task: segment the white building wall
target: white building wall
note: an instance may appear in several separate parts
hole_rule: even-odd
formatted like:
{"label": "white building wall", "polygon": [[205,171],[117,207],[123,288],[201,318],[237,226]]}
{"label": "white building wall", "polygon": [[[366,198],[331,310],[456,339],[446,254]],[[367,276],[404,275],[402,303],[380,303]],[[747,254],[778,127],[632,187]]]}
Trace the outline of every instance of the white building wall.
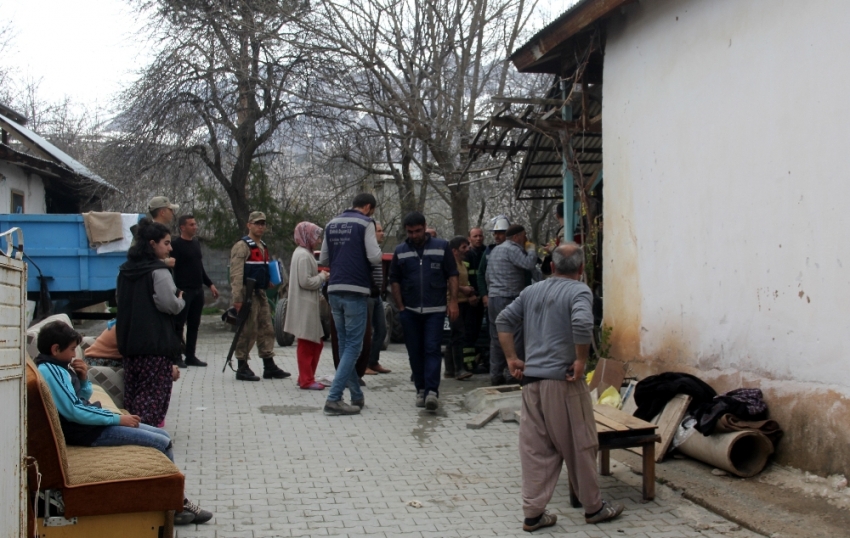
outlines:
{"label": "white building wall", "polygon": [[9,213],[11,206],[11,193],[13,189],[24,193],[24,212],[28,214],[46,214],[45,190],[41,177],[33,173],[28,174],[16,165],[6,162],[0,161],[0,213]]}
{"label": "white building wall", "polygon": [[606,229],[605,317],[616,329],[619,320],[638,346],[619,342],[644,357],[672,354],[688,358],[701,368],[743,369],[768,377],[850,386],[850,239],[850,185],[848,168],[850,148],[850,65],[844,55],[850,48],[850,2],[838,0],[815,2],[753,0],[643,1],[610,25],[605,55],[603,112]]}

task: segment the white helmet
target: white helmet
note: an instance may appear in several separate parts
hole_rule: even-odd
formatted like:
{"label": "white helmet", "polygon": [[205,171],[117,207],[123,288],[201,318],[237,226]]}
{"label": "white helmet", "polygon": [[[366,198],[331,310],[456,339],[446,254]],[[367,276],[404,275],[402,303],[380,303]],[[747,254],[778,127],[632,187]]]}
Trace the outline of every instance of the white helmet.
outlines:
{"label": "white helmet", "polygon": [[498,215],[489,221],[489,231],[494,232],[505,232],[510,226],[509,220],[506,216],[502,215]]}

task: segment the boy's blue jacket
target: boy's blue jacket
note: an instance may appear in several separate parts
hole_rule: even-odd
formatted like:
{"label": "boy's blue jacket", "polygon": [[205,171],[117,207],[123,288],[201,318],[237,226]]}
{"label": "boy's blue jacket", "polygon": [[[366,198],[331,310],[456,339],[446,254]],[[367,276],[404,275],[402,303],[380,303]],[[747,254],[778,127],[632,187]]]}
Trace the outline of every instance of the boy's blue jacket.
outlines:
{"label": "boy's blue jacket", "polygon": [[59,414],[62,429],[67,445],[90,446],[97,439],[105,427],[119,425],[120,416],[110,411],[91,404],[87,401],[92,393],[91,383],[87,380],[79,381],[76,376],[72,376],[66,364],[62,363],[47,355],[40,354],[35,361],[50,390]]}

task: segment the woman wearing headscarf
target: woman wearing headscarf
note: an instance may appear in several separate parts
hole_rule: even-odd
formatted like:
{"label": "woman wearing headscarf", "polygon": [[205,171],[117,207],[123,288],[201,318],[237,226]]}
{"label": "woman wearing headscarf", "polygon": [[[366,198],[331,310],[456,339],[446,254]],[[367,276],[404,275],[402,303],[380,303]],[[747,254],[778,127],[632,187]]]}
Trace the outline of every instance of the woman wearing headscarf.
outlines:
{"label": "woman wearing headscarf", "polygon": [[315,381],[315,374],[323,347],[322,337],[323,333],[320,316],[319,306],[320,288],[328,277],[327,273],[318,271],[318,266],[313,251],[318,248],[321,241],[323,228],[309,222],[301,222],[295,227],[294,237],[297,247],[291,258],[290,280],[284,330],[297,338],[297,360],[299,372],[298,383],[302,390],[323,390],[325,386]]}
{"label": "woman wearing headscarf", "polygon": [[185,306],[181,291],[177,290],[169,268],[165,261],[171,251],[171,237],[168,229],[162,224],[143,218],[136,231],[135,242],[128,251],[128,260],[119,269],[117,284],[117,316],[116,333],[118,350],[124,358],[124,406],[132,414],[140,416],[142,423],[162,428],[169,405],[176,360],[180,355],[180,342],[175,329],[175,317]]}

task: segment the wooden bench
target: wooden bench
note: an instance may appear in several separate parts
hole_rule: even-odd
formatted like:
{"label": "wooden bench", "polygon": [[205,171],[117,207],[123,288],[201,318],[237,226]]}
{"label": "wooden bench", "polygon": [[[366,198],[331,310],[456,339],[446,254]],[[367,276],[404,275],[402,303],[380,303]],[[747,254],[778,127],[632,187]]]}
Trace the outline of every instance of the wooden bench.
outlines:
{"label": "wooden bench", "polygon": [[[606,476],[610,475],[610,450],[624,448],[642,448],[643,461],[642,470],[643,479],[642,488],[642,495],[645,502],[655,498],[655,443],[660,441],[660,437],[656,432],[657,426],[632,416],[622,411],[609,406],[597,404],[593,406],[598,435],[600,462],[600,474]],[[575,508],[581,505],[570,487],[570,501]]]}

